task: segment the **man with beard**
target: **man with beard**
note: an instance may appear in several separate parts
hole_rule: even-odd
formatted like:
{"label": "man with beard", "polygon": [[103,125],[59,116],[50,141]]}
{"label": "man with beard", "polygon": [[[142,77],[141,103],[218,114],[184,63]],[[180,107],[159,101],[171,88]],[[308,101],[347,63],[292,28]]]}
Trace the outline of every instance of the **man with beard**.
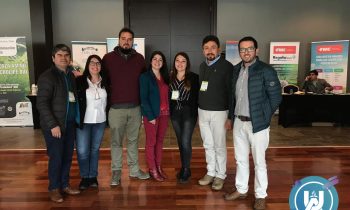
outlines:
{"label": "man with beard", "polygon": [[235,181],[236,191],[225,195],[225,200],[233,200],[247,198],[249,175],[249,154],[251,150],[254,162],[255,176],[254,191],[255,189],[255,197],[254,210],[260,210],[265,209],[265,201],[268,182],[265,156],[265,152],[268,147],[269,141],[269,137],[270,123],[272,116],[278,107],[282,99],[281,92],[281,86],[275,70],[269,65],[259,60],[257,56],[258,50],[258,45],[256,40],[252,37],[244,37],[239,42],[239,51],[242,61],[235,66],[233,75],[232,86],[232,107],[230,107],[230,115],[234,121],[233,137],[234,141],[234,149],[237,168]]}
{"label": "man with beard", "polygon": [[231,128],[232,123],[230,119],[228,119],[228,112],[230,100],[231,80],[233,69],[233,65],[222,57],[220,55],[220,43],[218,37],[211,35],[209,35],[204,38],[202,43],[203,53],[206,59],[200,66],[199,73],[200,90],[199,93],[199,105],[198,112],[200,132],[205,150],[206,161],[207,165],[207,173],[198,181],[200,185],[207,185],[212,184],[211,188],[214,190],[221,190],[223,186],[226,175],[226,163],[227,159],[226,142],[226,129]]}
{"label": "man with beard", "polygon": [[120,185],[123,151],[123,143],[124,135],[126,132],[127,142],[127,161],[129,168],[129,176],[134,178],[143,179],[147,179],[150,177],[148,173],[143,172],[139,167],[138,154],[138,142],[139,130],[141,123],[141,119],[139,89],[139,76],[145,69],[145,61],[142,55],[136,52],[132,47],[133,46],[134,32],[127,28],[122,28],[119,33],[119,42],[117,47],[115,47],[113,51],[105,55],[102,62],[104,68],[108,74],[110,94],[109,101],[110,109],[108,114],[110,130],[111,130],[111,165],[112,175],[110,185],[115,186]]}

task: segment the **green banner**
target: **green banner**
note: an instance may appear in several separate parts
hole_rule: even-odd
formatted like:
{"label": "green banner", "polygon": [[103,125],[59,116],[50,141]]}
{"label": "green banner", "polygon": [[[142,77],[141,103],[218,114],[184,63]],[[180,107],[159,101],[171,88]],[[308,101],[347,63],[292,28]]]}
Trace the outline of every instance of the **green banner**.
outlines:
{"label": "green banner", "polygon": [[30,90],[29,79],[29,74],[27,52],[25,37],[0,37],[0,126],[20,126],[33,125],[31,104],[26,97]]}

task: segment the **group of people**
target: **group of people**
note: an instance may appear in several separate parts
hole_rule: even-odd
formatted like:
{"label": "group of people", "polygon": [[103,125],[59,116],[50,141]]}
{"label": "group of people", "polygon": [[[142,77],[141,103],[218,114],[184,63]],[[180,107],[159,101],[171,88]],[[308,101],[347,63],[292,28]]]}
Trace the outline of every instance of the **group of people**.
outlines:
{"label": "group of people", "polygon": [[[177,138],[181,161],[181,168],[176,175],[178,183],[187,183],[191,176],[192,136],[198,118],[208,172],[198,181],[199,185],[210,185],[213,190],[222,190],[225,181],[227,156],[226,145],[226,131],[234,128],[233,133],[237,168],[235,192],[224,195],[225,200],[235,200],[247,197],[249,174],[249,154],[251,149],[255,167],[255,209],[264,209],[268,182],[265,155],[269,142],[269,129],[271,118],[281,100],[281,86],[275,70],[257,57],[258,49],[257,41],[252,37],[244,37],[239,42],[239,51],[242,61],[234,66],[221,56],[219,39],[212,34],[203,38],[202,47],[205,60],[200,66],[199,75],[191,71],[189,56],[184,52],[180,52],[175,55],[170,73],[168,69],[166,59],[162,52],[154,51],[150,58],[150,65],[146,67],[144,57],[133,49],[134,31],[124,27],[119,33],[119,42],[112,52],[107,53],[102,59],[96,55],[91,55],[87,60],[83,75],[78,75],[70,68],[71,52],[68,46],[61,44],[56,45],[52,52],[53,65],[39,77],[38,84],[37,107],[39,111],[41,125],[45,139],[49,158],[48,172],[49,182],[49,196],[53,202],[63,202],[62,194],[75,195],[90,187],[98,187],[98,170],[99,150],[107,120],[111,131],[111,186],[120,185],[122,172],[123,142],[126,135],[127,161],[130,177],[143,180],[151,177],[157,181],[163,181],[169,177],[162,168],[162,155],[163,143],[170,119]],[[75,139],[81,178],[78,191],[69,185],[69,173],[72,160]],[[138,155],[138,138],[142,120],[146,135],[145,149],[148,172],[140,170]]]}

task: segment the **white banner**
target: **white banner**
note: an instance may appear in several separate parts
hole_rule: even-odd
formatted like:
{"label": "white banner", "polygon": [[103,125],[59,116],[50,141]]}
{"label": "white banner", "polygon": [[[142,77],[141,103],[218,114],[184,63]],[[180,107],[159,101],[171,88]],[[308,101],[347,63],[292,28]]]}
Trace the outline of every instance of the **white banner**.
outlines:
{"label": "white banner", "polygon": [[288,84],[292,84],[297,85],[298,68],[299,60],[299,52],[300,42],[271,42],[270,45],[270,63],[275,69],[281,82],[282,86],[286,86]]}
{"label": "white banner", "polygon": [[235,65],[242,61],[241,60],[238,49],[238,41],[235,41],[230,40],[226,41],[226,60],[230,62],[234,65]]}
{"label": "white banner", "polygon": [[87,59],[89,56],[95,54],[101,57],[101,60],[107,51],[106,50],[106,42],[102,42],[82,41],[72,41],[72,48],[73,64],[74,68],[79,68],[79,69],[82,73],[84,70]]}

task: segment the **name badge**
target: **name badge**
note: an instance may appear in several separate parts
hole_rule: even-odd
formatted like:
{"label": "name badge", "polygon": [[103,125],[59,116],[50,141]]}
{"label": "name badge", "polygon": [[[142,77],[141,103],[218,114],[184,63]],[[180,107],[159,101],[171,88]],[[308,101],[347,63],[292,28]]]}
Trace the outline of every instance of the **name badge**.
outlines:
{"label": "name badge", "polygon": [[179,91],[175,90],[177,91],[172,91],[171,99],[174,100],[178,100],[179,98]]}
{"label": "name badge", "polygon": [[201,88],[200,86],[200,91],[207,91],[208,85],[208,81],[202,81]]}
{"label": "name badge", "polygon": [[75,97],[73,93],[74,92],[69,91],[69,102],[76,102]]}

